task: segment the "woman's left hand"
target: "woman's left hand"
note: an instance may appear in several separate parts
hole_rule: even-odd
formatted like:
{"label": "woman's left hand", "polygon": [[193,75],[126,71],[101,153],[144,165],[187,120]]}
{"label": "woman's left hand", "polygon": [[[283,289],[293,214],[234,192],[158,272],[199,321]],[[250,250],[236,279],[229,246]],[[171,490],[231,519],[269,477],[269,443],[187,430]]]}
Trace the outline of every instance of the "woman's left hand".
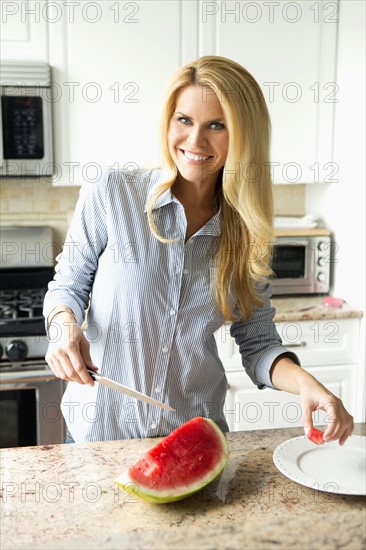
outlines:
{"label": "woman's left hand", "polygon": [[318,410],[324,411],[326,416],[323,422],[328,424],[324,436],[324,441],[328,441],[339,440],[339,444],[343,445],[349,436],[352,434],[354,427],[353,417],[348,413],[340,399],[334,395],[325,387],[312,375],[291,360],[286,354],[281,354],[273,364],[271,370],[271,379],[274,386],[278,389],[299,395],[301,400],[302,416],[303,425],[306,433],[313,427],[313,413]]}
{"label": "woman's left hand", "polygon": [[319,382],[314,378],[305,381],[307,382],[301,387],[300,394],[301,403],[305,433],[313,426],[313,413],[319,409],[327,413],[323,423],[328,425],[324,433],[324,441],[328,441],[339,440],[339,444],[342,445],[346,442],[347,438],[352,434],[354,427],[353,417],[348,413],[340,399],[334,395]]}

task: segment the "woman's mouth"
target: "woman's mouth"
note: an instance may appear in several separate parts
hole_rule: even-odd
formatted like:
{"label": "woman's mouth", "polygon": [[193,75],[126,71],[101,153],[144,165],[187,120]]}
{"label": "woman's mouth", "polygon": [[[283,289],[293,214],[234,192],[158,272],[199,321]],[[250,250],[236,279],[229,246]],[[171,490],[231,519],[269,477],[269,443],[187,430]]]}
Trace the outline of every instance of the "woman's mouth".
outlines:
{"label": "woman's mouth", "polygon": [[187,161],[188,160],[189,162],[200,163],[198,162],[203,162],[211,158],[211,156],[206,156],[200,155],[181,149],[179,149]]}

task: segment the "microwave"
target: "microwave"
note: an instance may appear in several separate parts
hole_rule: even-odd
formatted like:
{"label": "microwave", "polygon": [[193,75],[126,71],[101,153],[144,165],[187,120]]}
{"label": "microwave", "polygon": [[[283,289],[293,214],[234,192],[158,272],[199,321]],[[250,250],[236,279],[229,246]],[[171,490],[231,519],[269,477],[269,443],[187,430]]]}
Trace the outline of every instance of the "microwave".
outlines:
{"label": "microwave", "polygon": [[51,67],[45,63],[29,62],[1,61],[0,73],[0,177],[19,177],[50,176],[54,173],[53,154],[52,103]]}
{"label": "microwave", "polygon": [[311,235],[307,236],[278,236],[274,243],[271,266],[273,275],[271,277],[274,295],[282,295],[325,294],[329,292],[330,282],[331,264],[335,261],[334,256],[334,250],[330,235]]}

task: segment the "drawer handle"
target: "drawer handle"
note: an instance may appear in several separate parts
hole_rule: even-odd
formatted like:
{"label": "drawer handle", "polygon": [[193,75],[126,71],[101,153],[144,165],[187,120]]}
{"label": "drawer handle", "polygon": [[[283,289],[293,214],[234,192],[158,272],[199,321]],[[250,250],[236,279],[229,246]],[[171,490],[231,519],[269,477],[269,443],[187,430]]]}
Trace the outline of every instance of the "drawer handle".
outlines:
{"label": "drawer handle", "polygon": [[285,343],[287,342],[283,342],[283,346],[288,347],[286,348],[290,348],[305,347],[307,345],[306,341],[298,341],[300,342],[290,343],[292,342]]}

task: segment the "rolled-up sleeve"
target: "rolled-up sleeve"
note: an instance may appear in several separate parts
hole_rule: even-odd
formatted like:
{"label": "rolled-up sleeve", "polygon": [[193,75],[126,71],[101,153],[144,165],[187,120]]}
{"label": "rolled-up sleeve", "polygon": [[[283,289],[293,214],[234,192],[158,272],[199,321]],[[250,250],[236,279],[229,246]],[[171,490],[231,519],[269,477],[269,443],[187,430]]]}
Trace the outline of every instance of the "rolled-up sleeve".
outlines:
{"label": "rolled-up sleeve", "polygon": [[261,295],[263,302],[263,306],[255,308],[253,315],[250,320],[243,322],[234,322],[230,328],[230,333],[238,345],[242,360],[242,364],[252,381],[260,389],[267,387],[276,389],[271,382],[270,371],[273,363],[279,355],[285,354],[296,363],[301,365],[297,355],[290,351],[282,345],[282,340],[278,333],[274,322],[275,308],[271,306],[270,300],[272,293],[272,286],[269,282],[261,286]]}
{"label": "rolled-up sleeve", "polygon": [[51,310],[61,304],[70,307],[74,313],[78,322],[82,323],[89,302],[90,294],[98,264],[99,258],[106,245],[107,239],[106,214],[106,201],[108,178],[109,174],[106,170],[99,181],[94,183],[86,183],[82,186],[73,217],[62,251],[57,258],[57,262],[54,279],[49,283],[43,307],[43,315],[47,318]]}

